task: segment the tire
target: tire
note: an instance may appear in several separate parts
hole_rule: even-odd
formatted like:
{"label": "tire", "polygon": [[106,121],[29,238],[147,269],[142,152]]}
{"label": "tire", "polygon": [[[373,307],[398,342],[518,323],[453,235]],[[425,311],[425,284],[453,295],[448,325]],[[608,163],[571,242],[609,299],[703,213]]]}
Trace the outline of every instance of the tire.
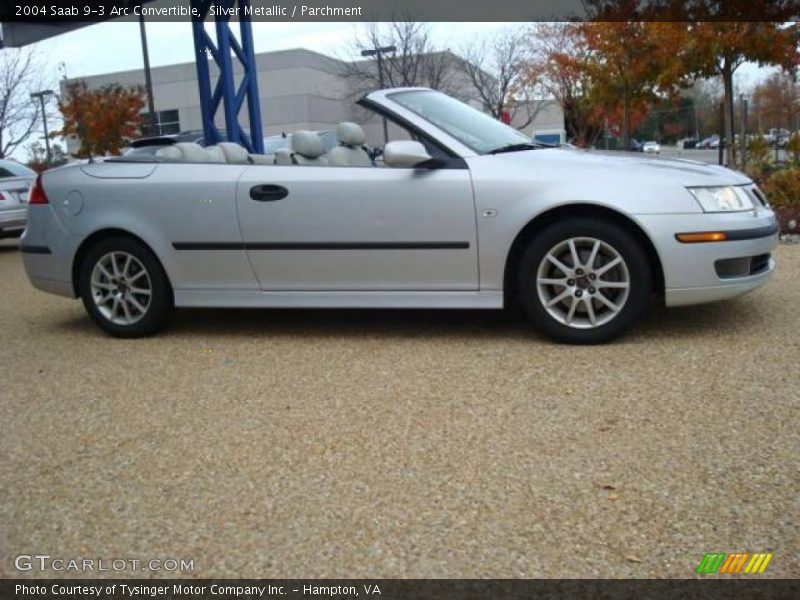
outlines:
{"label": "tire", "polygon": [[86,253],[79,267],[79,294],[90,317],[99,327],[112,336],[127,338],[145,337],[160,331],[165,325],[173,309],[173,295],[168,279],[158,259],[144,244],[123,236],[101,240]]}
{"label": "tire", "polygon": [[[652,270],[645,251],[635,237],[614,222],[582,217],[555,223],[536,233],[523,254],[518,275],[518,287],[526,314],[533,324],[556,341],[574,344],[596,344],[608,342],[623,333],[638,320],[647,306],[653,289]],[[577,254],[579,260],[577,266],[572,258]]]}

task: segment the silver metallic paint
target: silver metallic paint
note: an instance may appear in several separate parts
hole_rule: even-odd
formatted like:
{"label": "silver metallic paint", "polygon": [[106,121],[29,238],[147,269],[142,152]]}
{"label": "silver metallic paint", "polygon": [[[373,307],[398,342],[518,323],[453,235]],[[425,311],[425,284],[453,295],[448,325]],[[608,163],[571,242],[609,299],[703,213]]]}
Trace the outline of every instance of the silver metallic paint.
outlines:
{"label": "silver metallic paint", "polygon": [[[764,283],[772,273],[774,261],[767,272],[738,280],[719,280],[713,268],[715,259],[770,253],[778,237],[705,244],[680,244],[673,236],[679,232],[749,229],[776,223],[774,214],[767,208],[736,214],[704,214],[686,186],[751,184],[750,180],[734,171],[689,161],[556,149],[479,156],[431,124],[387,98],[391,91],[371,93],[368,97],[416,125],[466,161],[468,169],[411,169],[213,164],[105,162],[55,169],[42,175],[49,204],[30,206],[23,244],[47,246],[53,254],[23,254],[26,271],[34,286],[52,293],[73,296],[73,262],[82,243],[94,233],[116,228],[142,239],[159,258],[174,289],[177,306],[436,307],[501,308],[506,259],[516,237],[532,219],[555,208],[585,203],[611,210],[635,223],[653,243],[664,270],[667,305],[706,302],[736,296]],[[469,249],[425,250],[175,250],[175,241],[230,242],[288,242],[467,241]],[[290,196],[277,202],[255,202],[248,197],[251,185],[273,182],[288,187]],[[69,208],[77,193],[82,200],[81,211]]]}

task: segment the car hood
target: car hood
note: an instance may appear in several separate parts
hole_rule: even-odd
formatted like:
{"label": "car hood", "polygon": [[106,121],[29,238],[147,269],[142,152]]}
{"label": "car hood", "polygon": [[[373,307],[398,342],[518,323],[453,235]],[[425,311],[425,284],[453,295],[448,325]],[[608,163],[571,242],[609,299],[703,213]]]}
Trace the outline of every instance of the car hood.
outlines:
{"label": "car hood", "polygon": [[500,154],[494,156],[517,164],[532,167],[539,171],[558,171],[571,172],[573,177],[577,174],[616,178],[625,177],[627,181],[640,180],[651,182],[657,180],[684,186],[743,185],[751,183],[750,179],[741,173],[719,166],[691,160],[654,157],[641,154],[596,151],[590,150],[553,148]]}

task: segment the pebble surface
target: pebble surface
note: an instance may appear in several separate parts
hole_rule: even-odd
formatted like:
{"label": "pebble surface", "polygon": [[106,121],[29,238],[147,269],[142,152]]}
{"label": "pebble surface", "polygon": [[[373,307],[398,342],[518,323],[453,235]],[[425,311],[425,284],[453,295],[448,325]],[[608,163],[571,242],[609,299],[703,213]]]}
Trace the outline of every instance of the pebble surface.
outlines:
{"label": "pebble surface", "polygon": [[657,307],[628,336],[604,347],[571,347],[551,343],[510,313],[469,311],[179,311],[167,333],[140,341],[108,338],[91,323],[79,302],[37,292],[26,281],[15,240],[0,241],[0,366],[0,577],[81,577],[81,573],[15,570],[14,556],[39,553],[64,558],[194,559],[194,573],[110,572],[100,576],[400,578],[692,577],[705,552],[773,552],[775,556],[762,577],[799,577],[800,435],[800,245],[781,245],[776,251],[778,269],[772,283],[746,296],[725,303],[668,310]]}

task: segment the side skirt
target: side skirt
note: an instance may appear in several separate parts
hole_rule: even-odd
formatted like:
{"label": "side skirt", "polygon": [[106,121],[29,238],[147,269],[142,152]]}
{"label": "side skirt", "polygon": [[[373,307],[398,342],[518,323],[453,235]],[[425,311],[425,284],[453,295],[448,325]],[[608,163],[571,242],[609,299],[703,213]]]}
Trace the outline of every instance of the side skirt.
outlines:
{"label": "side skirt", "polygon": [[178,289],[174,291],[175,305],[181,307],[236,308],[336,308],[459,309],[503,309],[503,293],[499,291],[461,292],[438,292],[378,291],[374,292],[354,291],[299,291],[295,292],[246,290],[194,290]]}

